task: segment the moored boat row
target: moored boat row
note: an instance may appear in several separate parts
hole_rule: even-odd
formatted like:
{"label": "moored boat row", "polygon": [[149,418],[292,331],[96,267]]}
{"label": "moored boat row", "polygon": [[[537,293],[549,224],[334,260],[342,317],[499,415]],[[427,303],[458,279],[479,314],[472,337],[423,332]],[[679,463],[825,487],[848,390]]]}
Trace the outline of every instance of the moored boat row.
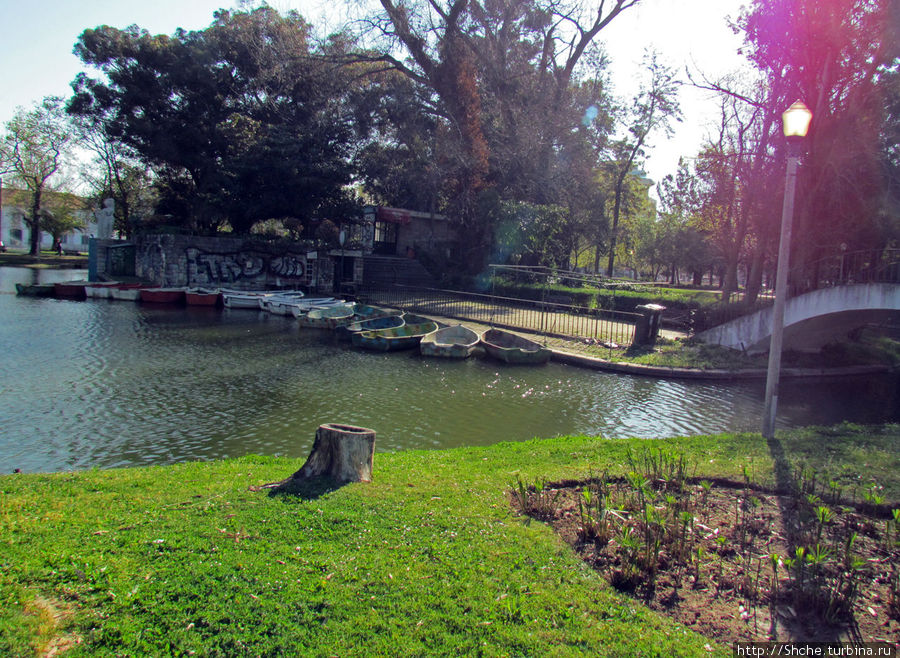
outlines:
{"label": "moored boat row", "polygon": [[479,347],[489,356],[510,364],[539,364],[548,362],[552,354],[550,349],[513,332],[494,328],[481,334],[461,324],[443,326],[428,318],[398,311],[349,302],[331,297],[307,297],[303,292],[290,290],[244,291],[219,289],[172,287],[154,287],[136,283],[69,281],[49,285],[17,284],[17,294],[25,296],[54,296],[68,298],[105,298],[113,300],[129,300],[161,305],[220,306],[263,310],[273,314],[296,317],[300,327],[333,330],[341,337],[350,339],[353,345],[365,349],[381,351],[394,351],[418,348],[420,355],[461,359],[469,357]]}

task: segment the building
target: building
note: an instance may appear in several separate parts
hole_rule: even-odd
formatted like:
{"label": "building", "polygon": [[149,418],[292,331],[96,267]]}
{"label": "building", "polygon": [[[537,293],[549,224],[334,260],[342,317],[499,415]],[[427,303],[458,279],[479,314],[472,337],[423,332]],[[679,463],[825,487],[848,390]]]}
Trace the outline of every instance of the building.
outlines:
{"label": "building", "polygon": [[[7,249],[22,250],[30,250],[31,231],[25,220],[30,214],[31,192],[4,187],[0,191],[0,239]],[[93,212],[89,207],[87,200],[72,194],[49,191],[43,193],[44,206],[52,207],[56,203],[79,207],[73,213],[83,222],[84,228],[71,230],[62,236],[62,249],[67,252],[87,252],[90,238],[97,233],[97,224]],[[52,235],[48,232],[41,230],[41,249],[50,250],[54,248]]]}

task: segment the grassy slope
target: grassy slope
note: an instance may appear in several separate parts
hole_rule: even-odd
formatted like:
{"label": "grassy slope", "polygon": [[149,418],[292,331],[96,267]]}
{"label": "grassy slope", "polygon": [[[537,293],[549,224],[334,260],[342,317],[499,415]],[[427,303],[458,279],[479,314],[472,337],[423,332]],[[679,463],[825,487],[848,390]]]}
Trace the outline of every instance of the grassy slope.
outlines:
{"label": "grassy slope", "polygon": [[[269,655],[302,653],[306,655],[710,655],[706,639],[680,628],[610,589],[598,576],[582,565],[547,527],[512,515],[506,489],[519,476],[525,481],[579,477],[603,470],[622,471],[627,449],[643,450],[647,442],[570,437],[446,451],[417,451],[375,455],[375,482],[310,492],[304,497],[272,497],[247,487],[280,479],[297,470],[302,461],[260,457],[150,468],[0,477],[0,655],[30,655],[55,647],[69,648],[66,655],[127,654]],[[806,430],[783,438],[777,446],[788,462],[802,462],[850,479],[877,477],[889,499],[900,500],[900,426],[875,430],[847,427],[829,431]],[[739,478],[745,466],[759,483],[775,481],[770,447],[757,435],[727,435],[653,442],[686,451],[701,475]],[[730,654],[729,647],[717,647],[715,653]]]}

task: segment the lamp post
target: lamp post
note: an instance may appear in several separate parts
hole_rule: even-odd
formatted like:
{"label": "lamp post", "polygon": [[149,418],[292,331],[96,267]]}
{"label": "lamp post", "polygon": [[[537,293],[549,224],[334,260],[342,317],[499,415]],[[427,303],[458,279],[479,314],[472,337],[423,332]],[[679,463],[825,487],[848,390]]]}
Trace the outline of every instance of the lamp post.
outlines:
{"label": "lamp post", "polygon": [[788,151],[786,177],[777,266],[772,332],[769,352],[765,396],[765,402],[762,435],[768,439],[774,438],[784,323],[784,308],[786,299],[793,211],[797,170],[800,153],[800,144],[807,133],[812,114],[806,106],[798,100],[782,114],[783,131],[787,141]]}

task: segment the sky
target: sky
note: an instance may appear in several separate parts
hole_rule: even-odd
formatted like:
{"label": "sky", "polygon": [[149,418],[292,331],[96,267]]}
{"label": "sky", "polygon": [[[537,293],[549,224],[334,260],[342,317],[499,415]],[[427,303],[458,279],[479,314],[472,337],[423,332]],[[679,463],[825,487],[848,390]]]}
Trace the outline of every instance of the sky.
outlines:
{"label": "sky", "polygon": [[[154,34],[172,34],[176,28],[203,29],[211,23],[216,9],[236,7],[236,0],[0,0],[0,128],[12,117],[18,107],[29,107],[47,95],[70,96],[70,83],[84,67],[71,50],[82,30],[105,24],[120,28],[134,24]],[[626,98],[636,91],[641,57],[648,46],[658,50],[664,62],[682,72],[687,67],[713,78],[738,70],[743,61],[737,53],[741,40],[727,27],[726,17],[737,18],[742,0],[644,0],[619,16],[601,33],[612,62],[614,92]],[[656,181],[676,171],[679,156],[694,156],[716,115],[716,105],[708,93],[686,86],[679,91],[684,120],[675,126],[675,136],[653,135],[650,140],[651,150],[644,169]],[[269,4],[278,10],[295,9],[316,26],[326,22],[329,10],[342,4],[341,0],[270,0]]]}

